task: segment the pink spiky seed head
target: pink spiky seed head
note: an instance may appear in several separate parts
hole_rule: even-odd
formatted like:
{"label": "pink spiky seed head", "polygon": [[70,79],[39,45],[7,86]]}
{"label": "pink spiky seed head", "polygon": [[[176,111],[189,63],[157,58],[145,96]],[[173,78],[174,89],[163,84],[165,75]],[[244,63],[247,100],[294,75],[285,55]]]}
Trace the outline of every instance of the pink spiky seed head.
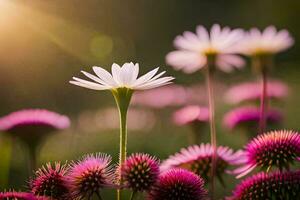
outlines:
{"label": "pink spiky seed head", "polygon": [[295,161],[299,161],[300,155],[300,134],[297,132],[289,130],[275,130],[258,136],[248,143],[245,148],[245,154],[244,165],[233,172],[239,175],[236,177],[241,177],[247,174],[257,167],[268,172],[272,167],[277,167],[281,170],[285,169],[289,170],[291,164]]}
{"label": "pink spiky seed head", "polygon": [[63,165],[58,162],[57,162],[53,165],[50,164],[52,163],[49,163],[37,170],[34,178],[30,181],[30,185],[31,191],[34,194],[38,196],[45,196],[51,198],[60,200],[61,199],[65,199],[69,191],[67,185],[66,175],[67,171],[67,165]]}
{"label": "pink spiky seed head", "polygon": [[70,189],[70,194],[72,198],[77,199],[89,198],[94,195],[100,196],[101,189],[108,187],[112,187],[114,179],[113,170],[111,165],[111,156],[100,153],[95,154],[90,154],[85,156],[80,160],[72,164],[69,171],[68,176],[68,185]]}
{"label": "pink spiky seed head", "polygon": [[157,159],[156,158],[149,155],[148,154],[136,153],[137,154],[133,154],[125,160],[121,167],[121,175],[124,181],[126,186],[134,191],[147,191],[156,183],[159,173],[159,163]]}
{"label": "pink spiky seed head", "polygon": [[0,193],[0,200],[37,200],[33,194],[31,193],[26,192],[22,192],[8,191],[9,192],[4,192]]}
{"label": "pink spiky seed head", "polygon": [[270,199],[287,200],[298,199],[300,192],[300,172],[298,169],[297,171],[281,172],[277,171],[272,173],[261,172],[252,176],[247,178],[237,185],[233,192],[233,196],[227,199],[234,200],[261,200]]}
{"label": "pink spiky seed head", "polygon": [[171,169],[165,172],[160,175],[157,183],[148,194],[148,199],[151,200],[167,200],[165,199],[172,200],[202,200],[206,198],[207,193],[204,187],[204,182],[202,178],[195,174],[189,171],[182,169]]}

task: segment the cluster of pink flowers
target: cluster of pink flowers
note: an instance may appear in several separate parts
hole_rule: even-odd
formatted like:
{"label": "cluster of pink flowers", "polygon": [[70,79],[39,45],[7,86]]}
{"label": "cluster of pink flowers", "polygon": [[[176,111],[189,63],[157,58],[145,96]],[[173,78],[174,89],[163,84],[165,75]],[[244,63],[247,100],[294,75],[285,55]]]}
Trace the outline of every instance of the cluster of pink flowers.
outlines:
{"label": "cluster of pink flowers", "polygon": [[[140,153],[134,154],[127,158],[123,164],[115,167],[111,164],[111,157],[107,154],[90,154],[85,156],[81,159],[70,164],[61,164],[57,162],[53,166],[49,163],[37,170],[34,177],[30,180],[29,185],[30,191],[26,192],[6,192],[0,193],[0,200],[12,199],[21,200],[42,200],[51,199],[60,200],[91,199],[95,194],[100,200],[102,189],[109,188],[115,189],[120,188],[127,188],[132,190],[134,194],[138,192],[146,192],[150,199],[154,199],[162,200],[171,195],[174,199],[178,194],[181,199],[189,198],[201,200],[205,198],[207,193],[204,187],[204,180],[200,177],[191,172],[184,170],[171,170],[161,173],[159,167],[159,162],[156,158],[149,155]],[[119,177],[123,177],[121,183]],[[186,192],[179,195],[178,192]],[[168,193],[173,191],[173,195]]]}
{"label": "cluster of pink flowers", "polygon": [[[175,79],[170,76],[163,77],[165,71],[158,73],[159,67],[139,77],[139,63],[126,63],[121,66],[114,63],[111,68],[111,73],[100,67],[93,67],[94,74],[82,71],[89,80],[73,77],[71,84],[94,90],[109,90],[114,96],[119,113],[120,125],[120,146],[119,163],[113,165],[113,157],[104,153],[99,153],[84,155],[81,159],[63,164],[57,162],[53,164],[49,163],[36,170],[36,159],[37,149],[45,138],[52,132],[65,129],[71,125],[68,117],[47,110],[35,109],[24,110],[12,113],[0,119],[0,130],[7,133],[23,142],[29,150],[31,169],[36,171],[29,181],[29,190],[25,192],[8,191],[0,193],[0,200],[80,200],[97,198],[101,200],[104,189],[112,189],[117,191],[117,199],[121,200],[123,190],[130,190],[132,194],[131,200],[142,192],[148,200],[205,200],[210,194],[214,199],[214,178],[217,177],[220,183],[225,186],[224,176],[233,175],[240,179],[256,170],[263,171],[247,178],[237,185],[229,199],[236,200],[271,199],[296,199],[300,194],[300,175],[299,170],[292,170],[295,163],[300,161],[300,135],[297,131],[287,130],[264,131],[272,124],[279,125],[283,122],[283,114],[279,109],[271,107],[268,103],[268,99],[282,100],[288,95],[288,88],[284,83],[277,81],[267,81],[266,77],[273,55],[282,51],[293,45],[294,41],[286,30],[277,31],[272,25],[261,32],[256,27],[247,32],[241,29],[222,28],[216,24],[208,31],[202,26],[198,26],[195,33],[187,31],[175,38],[174,44],[177,49],[166,56],[166,62],[177,70],[181,70],[187,73],[192,73],[201,69],[206,70],[207,76],[208,106],[201,106],[197,103],[190,103],[191,96],[196,92],[179,86],[167,86]],[[172,114],[172,121],[179,126],[191,126],[195,134],[194,144],[182,149],[161,162],[156,157],[143,153],[134,153],[127,157],[127,115],[132,96],[135,91],[159,88],[146,93],[138,92],[132,101],[136,105],[145,105],[159,109],[166,106],[183,106]],[[241,149],[235,150],[226,146],[217,145],[214,107],[215,101],[213,76],[216,69],[226,72],[230,72],[235,68],[242,68],[246,63],[241,55],[251,57],[254,66],[262,76],[262,82],[251,82],[233,86],[225,93],[225,99],[230,103],[238,106],[224,115],[223,125],[231,131],[238,128],[244,128],[251,132],[251,140]],[[199,132],[205,132],[204,128],[210,122],[211,143],[204,143],[198,139]],[[138,112],[134,123],[141,123],[141,116]],[[109,120],[116,117],[109,113]],[[211,183],[211,188],[207,190],[207,183]],[[257,101],[261,106],[257,107]]]}

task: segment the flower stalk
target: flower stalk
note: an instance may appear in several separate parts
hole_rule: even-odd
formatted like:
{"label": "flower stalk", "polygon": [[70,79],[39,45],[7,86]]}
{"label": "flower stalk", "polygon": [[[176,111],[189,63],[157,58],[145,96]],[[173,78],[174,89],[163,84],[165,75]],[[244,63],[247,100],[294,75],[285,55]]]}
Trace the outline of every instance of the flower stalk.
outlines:
{"label": "flower stalk", "polygon": [[31,173],[35,171],[37,166],[37,155],[36,146],[31,146],[33,147],[28,146],[28,150],[29,154],[28,152],[29,160],[29,173],[31,176]]}
{"label": "flower stalk", "polygon": [[211,193],[211,199],[214,199],[215,187],[215,180],[217,160],[217,140],[216,136],[215,115],[215,111],[214,90],[214,85],[213,74],[215,69],[214,67],[215,65],[216,55],[208,55],[207,58],[206,79],[206,83],[208,95],[209,113],[210,129],[211,145],[213,149],[212,161],[211,176],[211,181],[210,185]]}
{"label": "flower stalk", "polygon": [[257,55],[253,57],[253,64],[254,70],[258,71],[261,77],[261,89],[260,106],[260,110],[259,127],[258,134],[263,134],[266,130],[267,121],[268,103],[268,98],[267,79],[268,71],[272,66],[272,56],[267,54],[268,55]]}
{"label": "flower stalk", "polygon": [[[127,150],[127,115],[128,109],[133,92],[133,90],[128,88],[122,87],[124,88],[119,88],[112,90],[112,93],[114,97],[119,111],[120,125],[120,139],[119,148],[120,152],[119,153],[119,164],[121,167],[126,158]],[[121,190],[120,188],[117,192],[117,200],[121,200],[122,193],[121,195]],[[119,183],[121,186],[123,182],[122,177],[120,172],[119,177]]]}

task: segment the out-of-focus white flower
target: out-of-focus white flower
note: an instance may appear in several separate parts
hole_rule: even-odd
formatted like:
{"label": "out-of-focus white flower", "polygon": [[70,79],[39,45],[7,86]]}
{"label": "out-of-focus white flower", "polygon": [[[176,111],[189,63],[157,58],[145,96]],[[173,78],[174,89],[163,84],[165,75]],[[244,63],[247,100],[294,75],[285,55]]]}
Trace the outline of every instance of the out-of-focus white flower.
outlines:
{"label": "out-of-focus white flower", "polygon": [[169,76],[161,78],[165,71],[161,72],[162,73],[157,74],[159,68],[155,68],[155,69],[138,78],[139,70],[139,63],[134,64],[132,63],[126,63],[121,67],[117,64],[114,63],[111,70],[113,74],[111,74],[103,68],[94,66],[93,70],[97,76],[91,74],[84,71],[81,72],[89,78],[95,82],[85,80],[75,77],[69,82],[72,84],[90,89],[97,90],[112,90],[120,88],[125,88],[133,90],[142,90],[151,89],[172,83],[170,81],[175,78]]}
{"label": "out-of-focus white flower", "polygon": [[274,26],[270,26],[261,31],[260,31],[256,28],[252,28],[250,31],[246,33],[242,42],[241,43],[240,50],[243,54],[252,56],[255,55],[275,54],[285,50],[292,46],[294,44],[294,40],[291,36],[288,31],[284,29],[279,31],[278,32]]}
{"label": "out-of-focus white flower", "polygon": [[189,32],[187,31],[182,34],[184,35],[177,36],[174,41],[174,45],[178,50],[170,52],[166,57],[166,62],[178,70],[182,70],[187,73],[192,73],[202,68],[207,64],[207,56],[216,56],[215,65],[221,70],[226,72],[230,72],[235,68],[241,68],[244,64],[244,60],[239,56],[234,54],[239,53],[238,48],[239,43],[243,37],[244,33],[241,29],[234,29],[232,30],[228,27],[221,28],[217,23],[211,27],[210,33],[202,26],[198,26],[196,29],[196,33]]}

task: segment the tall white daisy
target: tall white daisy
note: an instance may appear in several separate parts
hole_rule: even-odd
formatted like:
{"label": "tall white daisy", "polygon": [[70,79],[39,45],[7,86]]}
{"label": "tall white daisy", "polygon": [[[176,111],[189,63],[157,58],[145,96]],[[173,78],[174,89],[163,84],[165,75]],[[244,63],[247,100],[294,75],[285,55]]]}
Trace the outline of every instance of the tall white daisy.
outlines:
{"label": "tall white daisy", "polygon": [[279,31],[278,32],[274,26],[270,26],[261,31],[257,28],[253,28],[248,32],[246,33],[244,38],[242,42],[241,41],[240,49],[241,53],[251,56],[263,54],[275,54],[285,50],[292,46],[294,44],[294,40],[291,36],[288,31],[284,29]]}
{"label": "tall white daisy", "polygon": [[243,37],[244,33],[241,29],[231,29],[227,27],[222,28],[217,23],[211,27],[210,33],[202,26],[198,26],[196,29],[196,33],[194,33],[187,31],[182,34],[184,35],[177,36],[174,41],[174,45],[178,50],[169,53],[166,57],[166,62],[173,67],[178,70],[182,70],[187,73],[192,73],[202,68],[207,65],[209,55],[210,56],[215,56],[215,65],[221,70],[226,72],[230,72],[235,68],[241,68],[244,64],[244,60],[239,56],[234,54],[239,53],[238,48],[239,43]]}
{"label": "tall white daisy", "polygon": [[170,81],[175,78],[169,76],[161,78],[165,71],[158,74],[157,73],[160,68],[156,68],[142,76],[138,78],[139,70],[139,63],[134,64],[132,63],[126,63],[121,67],[117,64],[113,63],[111,70],[111,74],[103,68],[94,66],[93,71],[95,72],[96,76],[87,72],[83,71],[81,72],[93,81],[82,80],[81,78],[73,77],[73,80],[69,83],[79,86],[95,90],[114,90],[120,88],[127,88],[133,90],[142,90],[151,89],[172,83]]}
{"label": "tall white daisy", "polygon": [[[138,78],[139,70],[139,64],[135,64],[131,63],[126,63],[121,67],[117,64],[112,64],[111,74],[103,68],[99,67],[93,67],[93,71],[94,71],[96,75],[94,75],[84,71],[82,71],[83,74],[93,81],[84,80],[73,76],[73,80],[69,83],[79,86],[90,89],[97,90],[110,90],[114,97],[119,111],[120,125],[120,146],[119,161],[120,167],[125,160],[127,152],[127,113],[130,102],[132,95],[135,90],[143,90],[150,89],[166,85],[171,83],[174,78],[170,76],[166,77],[162,77],[165,71],[157,74],[159,68],[155,68],[155,69]],[[120,186],[120,188],[123,188],[122,184],[123,184],[122,176],[119,174],[118,178]],[[117,199],[121,200],[122,196],[121,193],[121,189],[119,189],[117,195]]]}

